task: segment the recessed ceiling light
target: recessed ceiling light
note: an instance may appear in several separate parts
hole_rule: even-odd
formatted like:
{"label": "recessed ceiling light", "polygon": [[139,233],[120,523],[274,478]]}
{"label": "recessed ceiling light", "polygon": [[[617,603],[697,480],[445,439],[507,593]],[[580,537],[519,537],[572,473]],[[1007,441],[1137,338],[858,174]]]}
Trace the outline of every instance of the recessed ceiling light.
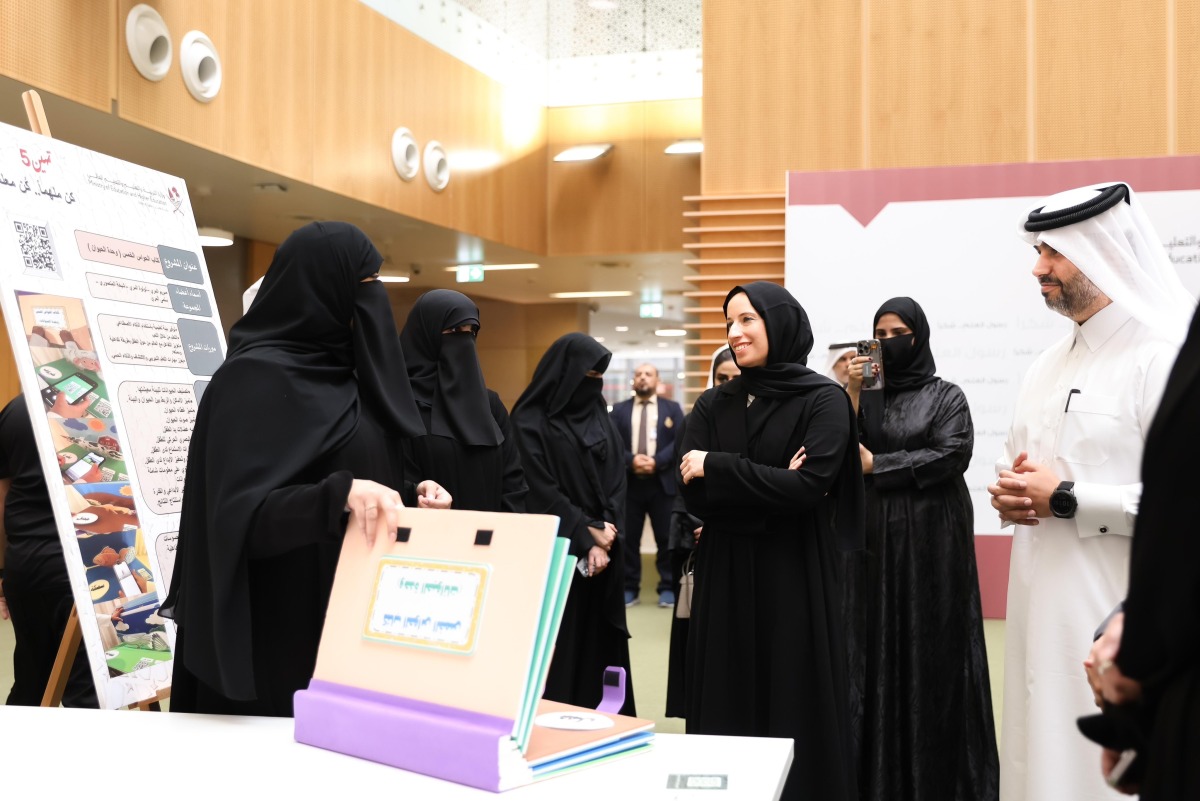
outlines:
{"label": "recessed ceiling light", "polygon": [[620,333],[629,332],[629,327],[624,325],[615,326],[615,331]]}
{"label": "recessed ceiling light", "polygon": [[199,236],[200,243],[202,247],[214,247],[229,246],[233,244],[234,236],[232,233],[222,229],[211,227],[200,227],[197,232]]}
{"label": "recessed ceiling light", "polygon": [[387,283],[408,283],[411,279],[409,276],[397,275],[391,275],[385,276],[381,275],[378,279],[380,282]]}
{"label": "recessed ceiling light", "polygon": [[606,339],[602,336],[596,336],[595,335],[594,340],[599,343],[603,343]]}
{"label": "recessed ceiling light", "polygon": [[699,139],[684,139],[672,143],[665,148],[664,153],[669,154],[697,154],[703,152],[703,142]]}
{"label": "recessed ceiling light", "polygon": [[[519,263],[517,264],[487,264],[479,265],[483,271],[488,271],[526,270],[537,269],[541,266],[536,263]],[[445,268],[446,272],[456,273],[460,266],[468,266],[466,265],[458,265]]]}
{"label": "recessed ceiling light", "polygon": [[656,336],[663,337],[682,337],[687,335],[687,331],[685,329],[677,328],[661,328],[663,329],[658,329],[654,332]]}
{"label": "recessed ceiling light", "polygon": [[607,298],[628,297],[633,293],[629,291],[582,291],[580,292],[559,292],[550,294],[551,297],[561,299]]}
{"label": "recessed ceiling light", "polygon": [[610,143],[598,143],[571,147],[559,153],[552,159],[556,162],[574,162],[594,160],[609,153],[614,146]]}

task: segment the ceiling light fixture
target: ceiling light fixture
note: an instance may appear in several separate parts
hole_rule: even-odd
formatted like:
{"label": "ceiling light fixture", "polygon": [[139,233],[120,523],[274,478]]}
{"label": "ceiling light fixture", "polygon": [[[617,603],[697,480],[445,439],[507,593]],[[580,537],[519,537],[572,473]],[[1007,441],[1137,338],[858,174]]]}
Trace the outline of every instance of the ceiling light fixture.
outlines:
{"label": "ceiling light fixture", "polygon": [[381,282],[386,283],[407,283],[412,279],[408,276],[400,275],[388,275],[386,276],[382,275],[377,279]]}
{"label": "ceiling light fixture", "polygon": [[593,160],[608,154],[613,148],[612,143],[598,143],[571,147],[554,156],[553,161],[558,162],[576,162]]}
{"label": "ceiling light fixture", "polygon": [[700,139],[683,139],[672,143],[665,148],[664,153],[673,155],[682,154],[695,154],[702,153],[704,148],[703,143]]}
{"label": "ceiling light fixture", "polygon": [[629,332],[629,326],[623,325],[615,326],[615,331],[620,333]]}
{"label": "ceiling light fixture", "polygon": [[[537,269],[541,266],[536,263],[521,263],[517,264],[487,264],[479,265],[482,270],[487,271],[528,270],[533,269]],[[460,266],[468,266],[466,265],[458,265],[445,268],[445,272],[456,273]]]}
{"label": "ceiling light fixture", "polygon": [[656,336],[663,337],[682,337],[687,335],[687,331],[685,329],[675,328],[661,328],[663,329],[658,329],[654,332]]}
{"label": "ceiling light fixture", "polygon": [[234,238],[234,234],[225,230],[213,227],[199,227],[197,232],[199,236],[200,243],[202,247],[214,247],[229,246],[233,244]]}
{"label": "ceiling light fixture", "polygon": [[629,297],[633,293],[629,291],[579,291],[575,292],[561,292],[551,293],[550,297],[561,299],[611,298],[624,297]]}

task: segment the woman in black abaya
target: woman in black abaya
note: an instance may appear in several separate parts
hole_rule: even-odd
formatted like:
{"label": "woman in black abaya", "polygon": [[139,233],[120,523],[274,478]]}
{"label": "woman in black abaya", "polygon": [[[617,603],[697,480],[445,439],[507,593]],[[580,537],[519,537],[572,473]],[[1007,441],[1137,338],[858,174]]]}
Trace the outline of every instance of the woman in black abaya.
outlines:
{"label": "woman in black abaya", "polygon": [[559,536],[570,540],[570,553],[579,558],[589,575],[574,575],[546,686],[544,698],[590,708],[600,704],[604,669],[609,666],[626,668],[628,693],[621,714],[636,715],[630,666],[623,589],[622,560],[615,522],[623,518],[626,489],[622,444],[610,422],[602,392],[602,377],[612,354],[590,336],[571,332],[553,343],[539,362],[531,382],[513,409],[513,421],[530,491],[526,507],[529,512],[557,515],[560,519]]}
{"label": "woman in black abaya", "polygon": [[434,289],[417,299],[399,336],[408,374],[427,435],[404,441],[405,475],[434,479],[455,498],[455,508],[482,511],[524,513],[527,489],[519,453],[506,410],[497,394],[486,388],[475,345],[480,323],[478,307],[466,296],[454,290]]}
{"label": "woman in black abaya", "polygon": [[794,757],[783,798],[819,798],[825,801],[856,800],[848,711],[840,575],[841,551],[861,547],[863,532],[862,482],[854,414],[842,387],[804,366],[813,341],[806,313],[788,291],[774,283],[756,282],[734,288],[725,300],[729,342],[742,375],[705,392],[696,403],[687,424],[680,470],[688,512],[705,521],[697,552],[686,683],[688,733],[787,737],[795,739]]}
{"label": "woman in black abaya", "polygon": [[[359,228],[343,223],[310,223],[292,234],[277,250],[254,304],[231,331],[229,354],[201,398],[190,447],[175,568],[163,613],[178,623],[171,710],[249,715],[291,716],[293,694],[311,679],[333,577],[348,519],[352,536],[394,537],[402,482],[391,456],[394,439],[424,434],[408,384],[386,290],[377,280],[382,257]],[[423,506],[448,507],[450,498],[435,482],[422,482],[407,499]]]}
{"label": "woman in black abaya", "polygon": [[[685,691],[687,648],[690,609],[681,586],[687,560],[693,554],[697,537],[696,531],[704,524],[699,519],[689,515],[683,495],[677,494],[672,510],[672,520],[669,541],[671,556],[672,575],[676,577],[676,594],[675,615],[672,619],[669,642],[666,702],[666,716],[686,718],[686,695]],[[712,356],[708,388],[720,385],[739,375],[740,371],[727,344],[723,345]],[[686,430],[686,426],[676,433],[682,443]],[[680,604],[687,606],[686,617],[680,617]]]}
{"label": "woman in black abaya", "polygon": [[867,495],[867,549],[847,558],[846,596],[853,710],[860,749],[859,783],[864,801],[985,801],[998,798],[999,769],[974,545],[973,508],[963,476],[972,455],[973,427],[967,400],[959,387],[936,377],[928,323],[921,307],[910,298],[892,298],[875,313],[874,334],[882,343],[884,390],[861,392],[864,357],[856,358],[851,366],[847,391],[861,409],[862,459]]}

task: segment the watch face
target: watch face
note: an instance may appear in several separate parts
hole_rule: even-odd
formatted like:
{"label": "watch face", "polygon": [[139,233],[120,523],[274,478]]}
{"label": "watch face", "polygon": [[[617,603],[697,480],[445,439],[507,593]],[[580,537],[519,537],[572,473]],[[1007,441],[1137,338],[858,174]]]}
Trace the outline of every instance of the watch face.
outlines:
{"label": "watch face", "polygon": [[1064,516],[1068,516],[1073,513],[1075,506],[1073,495],[1069,491],[1058,490],[1051,495],[1050,502],[1051,510],[1057,515]]}

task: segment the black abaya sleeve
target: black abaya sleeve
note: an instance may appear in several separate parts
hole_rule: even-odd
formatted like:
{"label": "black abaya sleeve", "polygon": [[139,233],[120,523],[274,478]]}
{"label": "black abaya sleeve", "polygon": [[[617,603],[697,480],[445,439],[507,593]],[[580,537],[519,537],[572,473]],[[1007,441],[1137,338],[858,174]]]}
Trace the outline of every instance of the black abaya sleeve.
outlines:
{"label": "black abaya sleeve", "polygon": [[552,451],[547,439],[545,417],[538,420],[514,420],[521,461],[529,488],[527,508],[530,512],[556,515],[561,519],[558,535],[571,541],[570,554],[585,559],[589,550],[595,543],[587,526],[589,516],[579,507],[572,503],[556,479],[552,467]]}
{"label": "black abaya sleeve", "polygon": [[247,545],[248,556],[254,560],[279,555],[293,549],[328,540],[340,540],[346,530],[345,506],[354,476],[349,470],[341,470],[315,484],[288,486],[271,491],[252,519]]}
{"label": "black abaya sleeve", "polygon": [[503,468],[502,499],[502,511],[510,513],[524,513],[526,509],[526,497],[529,493],[517,440],[508,413],[498,395],[490,390],[488,391],[491,412],[501,432],[503,439],[501,444]]}
{"label": "black abaya sleeve", "polygon": [[[814,392],[811,399],[812,407],[807,428],[793,445],[805,447],[807,458],[800,470],[760,464],[740,454],[721,452],[708,452],[704,464],[705,477],[692,482],[701,484],[710,505],[717,508],[736,506],[786,512],[815,507],[831,490],[838,479],[851,433],[845,398],[838,392]],[[701,425],[691,425],[688,432],[690,440],[692,430]],[[696,512],[689,503],[689,511]]]}
{"label": "black abaya sleeve", "polygon": [[[905,404],[905,413],[929,418],[925,430],[929,436],[924,447],[880,453],[874,453],[873,476],[875,487],[880,490],[892,490],[929,487],[960,475],[967,469],[973,451],[973,423],[965,395],[956,385],[944,384],[944,391],[936,391],[937,383],[913,392],[914,396]],[[869,441],[865,447],[872,449]]]}
{"label": "black abaya sleeve", "polygon": [[684,507],[689,514],[701,519],[705,518],[711,509],[704,484],[704,479],[698,479],[686,484],[681,479],[679,464],[683,456],[692,450],[709,451],[710,446],[711,404],[714,390],[710,389],[701,395],[695,403],[689,415],[678,449],[679,457],[676,461],[674,472],[679,494],[684,500]]}

